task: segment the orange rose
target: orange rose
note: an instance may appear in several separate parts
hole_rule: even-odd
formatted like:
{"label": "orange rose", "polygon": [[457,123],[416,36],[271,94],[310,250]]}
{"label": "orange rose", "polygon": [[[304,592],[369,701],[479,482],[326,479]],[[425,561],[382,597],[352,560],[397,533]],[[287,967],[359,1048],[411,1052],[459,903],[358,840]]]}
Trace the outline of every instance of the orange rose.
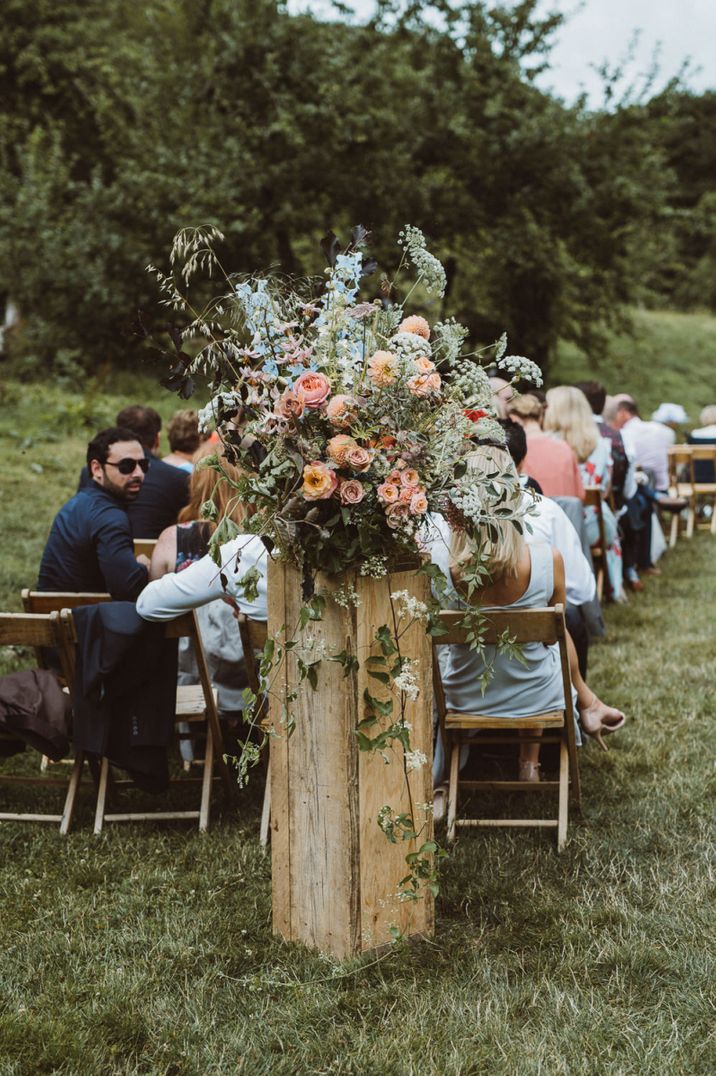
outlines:
{"label": "orange rose", "polygon": [[358,448],[357,442],[350,435],[339,434],[329,439],[327,443],[327,456],[340,467],[346,466],[348,458],[350,452]]}
{"label": "orange rose", "polygon": [[312,371],[307,371],[299,376],[293,387],[294,393],[303,399],[306,407],[314,409],[319,408],[331,392],[331,386],[329,381],[323,373]]}
{"label": "orange rose", "polygon": [[334,492],[338,484],[338,480],[334,471],[321,461],[314,461],[304,467],[302,492],[305,499],[311,500],[328,499]]}
{"label": "orange rose", "polygon": [[431,373],[435,368],[435,364],[426,356],[418,356],[414,361],[416,369],[421,373]]}
{"label": "orange rose", "polygon": [[398,331],[410,333],[418,335],[427,340],[430,338],[430,326],[426,319],[417,315],[413,315],[404,319],[400,325]]}
{"label": "orange rose", "polygon": [[389,482],[385,482],[378,486],[377,491],[379,497],[384,503],[389,504],[397,502],[400,494],[400,490],[397,484]]}
{"label": "orange rose", "polygon": [[398,376],[399,366],[397,357],[390,352],[378,350],[368,362],[367,369],[368,376],[375,385],[380,388],[386,387],[394,383]]}

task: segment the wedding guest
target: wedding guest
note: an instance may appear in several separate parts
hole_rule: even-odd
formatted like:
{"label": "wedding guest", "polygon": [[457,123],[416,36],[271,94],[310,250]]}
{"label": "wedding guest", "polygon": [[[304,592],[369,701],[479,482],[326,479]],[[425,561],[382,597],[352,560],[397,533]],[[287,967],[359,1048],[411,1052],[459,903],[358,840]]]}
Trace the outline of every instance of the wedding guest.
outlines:
{"label": "wedding guest", "polygon": [[198,426],[198,413],[194,410],[179,410],[173,415],[167,426],[167,436],[171,452],[162,461],[190,474],[193,470],[193,458],[200,446],[201,442]]}
{"label": "wedding guest", "polygon": [[662,427],[662,435],[667,449],[676,443],[677,431],[680,426],[688,422],[688,416],[682,405],[668,402],[662,402],[652,415],[652,422]]}
{"label": "wedding guest", "polygon": [[[566,603],[564,564],[561,554],[544,542],[529,546],[511,520],[494,517],[482,528],[477,545],[465,530],[450,528],[447,543],[439,535],[431,544],[431,557],[447,579],[449,608],[460,608],[467,604],[460,576],[479,548],[486,557],[491,577],[476,597],[481,605],[509,609],[540,607]],[[449,646],[442,679],[449,711],[508,717],[527,717],[563,707],[563,690],[558,648],[529,643],[522,648],[519,661],[488,645],[484,654],[466,645]],[[580,675],[573,643],[567,636],[572,680],[582,731],[595,737],[604,749],[603,736],[624,726],[624,714],[602,703]],[[496,472],[508,475],[501,505],[518,511],[523,494],[511,459],[505,450],[482,444],[467,459],[468,469],[482,480]],[[527,781],[539,781],[539,744],[523,742],[519,752],[519,779]],[[492,673],[485,686],[481,680],[489,666]]]}
{"label": "wedding guest", "polygon": [[507,415],[507,408],[514,397],[515,393],[511,383],[500,377],[495,376],[489,378],[489,384],[493,394],[492,401],[498,416],[504,419]]}
{"label": "wedding guest", "polygon": [[668,487],[667,445],[665,442],[664,427],[659,423],[644,421],[640,417],[638,405],[632,398],[621,396],[616,398],[616,407],[613,423],[614,427],[621,432],[627,453],[633,458],[638,469],[652,473],[654,488],[658,491],[666,491]]}
{"label": "wedding guest", "polygon": [[569,445],[546,432],[542,429],[543,409],[541,401],[532,394],[524,394],[511,401],[507,408],[509,418],[523,426],[527,437],[528,452],[524,462],[525,471],[538,482],[545,496],[552,497],[558,496],[575,497],[584,501],[584,489],[575,455]]}
{"label": "wedding guest", "polygon": [[611,489],[616,507],[620,508],[626,498],[633,496],[636,488],[632,473],[631,479],[627,478],[629,471],[629,462],[621,434],[605,422],[602,417],[607,399],[606,390],[598,381],[582,381],[576,383],[574,387],[580,390],[585,396],[590,406],[600,436],[609,441],[612,459],[612,468]]}
{"label": "wedding guest", "polygon": [[[687,443],[699,446],[716,445],[716,405],[711,405],[702,409],[699,420],[702,426],[693,430],[687,437]],[[716,479],[713,464],[706,460],[694,460],[694,478],[697,483],[713,483]]]}
{"label": "wedding guest", "polygon": [[[622,601],[622,554],[615,515],[607,502],[611,481],[612,459],[609,441],[601,437],[593,418],[592,410],[583,392],[571,386],[558,386],[547,391],[547,408],[544,421],[545,429],[562,438],[570,447],[578,460],[581,477],[585,487],[597,488],[602,498],[601,510],[606,542],[606,559],[610,588],[614,600]],[[588,543],[593,546],[601,540],[596,506],[588,506],[583,510]]]}
{"label": "wedding guest", "polygon": [[590,631],[601,635],[604,630],[598,606],[592,607],[596,599],[596,583],[591,561],[585,556],[579,536],[572,523],[562,508],[555,500],[527,492],[530,487],[525,485],[524,461],[527,450],[526,437],[522,427],[508,419],[500,423],[506,433],[506,447],[515,465],[523,490],[523,506],[530,511],[526,518],[529,526],[524,528],[524,538],[528,545],[544,541],[560,552],[564,562],[567,604],[565,611],[566,622],[576,648],[580,672],[584,678],[587,674]]}
{"label": "wedding guest", "polygon": [[42,558],[37,586],[40,591],[108,592],[117,600],[134,600],[147,582],[150,562],[146,556],[135,557],[127,509],[140,494],[149,464],[141,444],[130,429],[113,427],[98,433],[87,447],[87,465],[90,476],[89,483],[61,508],[54,520]]}
{"label": "wedding guest", "polygon": [[[188,500],[188,475],[159,459],[161,418],[153,408],[135,405],[122,409],[117,416],[117,425],[131,430],[142,446],[149,465],[144,484],[138,496],[126,507],[132,533],[135,538],[157,538],[163,529],[176,521],[178,513]],[[80,476],[79,489],[86,487],[90,481],[88,469],[84,467]]]}

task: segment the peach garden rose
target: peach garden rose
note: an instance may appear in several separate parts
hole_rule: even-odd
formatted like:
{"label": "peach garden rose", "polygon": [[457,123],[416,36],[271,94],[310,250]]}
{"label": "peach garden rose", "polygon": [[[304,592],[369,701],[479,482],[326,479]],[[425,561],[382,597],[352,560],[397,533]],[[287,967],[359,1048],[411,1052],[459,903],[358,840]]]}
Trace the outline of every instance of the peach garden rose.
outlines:
{"label": "peach garden rose", "polygon": [[309,500],[328,499],[334,492],[338,484],[338,480],[334,471],[321,461],[314,461],[304,466],[302,491],[304,498]]}
{"label": "peach garden rose", "polygon": [[350,396],[345,394],[337,394],[330,399],[326,408],[326,416],[331,425],[339,429],[348,427],[355,417],[356,403],[354,399]]}
{"label": "peach garden rose", "polygon": [[411,315],[404,319],[400,325],[398,331],[415,334],[420,336],[426,340],[430,339],[430,326],[426,319],[418,315]]}
{"label": "peach garden rose", "polygon": [[275,403],[274,410],[276,414],[285,419],[299,418],[303,415],[305,408],[304,400],[289,389],[284,392]]}
{"label": "peach garden rose", "polygon": [[367,449],[357,446],[348,451],[346,461],[346,465],[352,470],[361,473],[369,469],[372,462],[372,455]]}
{"label": "peach garden rose", "polygon": [[303,399],[306,407],[313,409],[319,408],[329,396],[331,389],[331,384],[325,375],[316,371],[305,371],[294,383],[293,390],[296,395]]}
{"label": "peach garden rose", "polygon": [[397,484],[389,482],[385,482],[378,486],[377,491],[379,497],[384,503],[389,504],[397,502],[400,495],[400,489]]}

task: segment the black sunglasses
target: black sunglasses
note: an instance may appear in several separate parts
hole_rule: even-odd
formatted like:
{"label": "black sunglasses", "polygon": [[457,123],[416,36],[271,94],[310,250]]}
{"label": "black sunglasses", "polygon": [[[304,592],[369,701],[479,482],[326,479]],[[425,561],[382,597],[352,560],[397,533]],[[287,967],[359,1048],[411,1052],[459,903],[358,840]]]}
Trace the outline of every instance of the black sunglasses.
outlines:
{"label": "black sunglasses", "polygon": [[106,461],[104,466],[111,466],[116,467],[121,474],[126,476],[132,474],[138,465],[143,473],[147,474],[150,464],[150,459],[143,457],[139,459],[129,458],[125,458],[117,462]]}

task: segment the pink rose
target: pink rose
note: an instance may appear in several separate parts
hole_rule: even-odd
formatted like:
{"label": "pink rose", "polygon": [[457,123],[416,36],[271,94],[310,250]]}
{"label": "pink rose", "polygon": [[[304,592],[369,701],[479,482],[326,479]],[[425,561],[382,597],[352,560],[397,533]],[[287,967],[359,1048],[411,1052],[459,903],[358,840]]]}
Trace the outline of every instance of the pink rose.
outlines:
{"label": "pink rose", "polygon": [[415,469],[409,468],[402,471],[400,478],[401,485],[406,486],[417,486],[420,481],[418,473]]}
{"label": "pink rose", "polygon": [[405,503],[398,503],[389,506],[386,513],[386,520],[387,524],[390,529],[397,529],[404,523],[409,516],[410,510],[410,506]]}
{"label": "pink rose", "polygon": [[307,371],[300,375],[293,386],[293,390],[296,395],[303,399],[306,407],[313,409],[319,408],[331,392],[331,384],[325,375],[319,372]]}
{"label": "pink rose", "polygon": [[305,499],[314,500],[330,498],[339,483],[334,471],[321,461],[314,461],[304,467],[302,492]]}
{"label": "pink rose", "polygon": [[414,361],[416,369],[421,373],[427,373],[432,372],[435,368],[435,364],[426,356],[418,356]]}
{"label": "pink rose", "polygon": [[298,419],[304,414],[305,404],[303,399],[290,390],[286,390],[279,399],[275,402],[274,411],[277,415],[285,419]]}
{"label": "pink rose", "polygon": [[360,503],[364,497],[365,493],[365,488],[359,480],[355,479],[350,479],[341,483],[339,489],[339,496],[342,504],[348,505]]}
{"label": "pink rose", "polygon": [[357,446],[349,450],[347,454],[346,465],[352,470],[360,473],[369,469],[372,462],[372,455],[367,449]]}
{"label": "pink rose", "polygon": [[412,498],[410,502],[410,511],[414,514],[423,514],[427,512],[428,506],[427,498],[424,492],[417,492]]}
{"label": "pink rose", "polygon": [[327,443],[327,456],[340,467],[346,466],[349,455],[352,451],[358,449],[357,442],[350,435],[340,434],[329,439]]}
{"label": "pink rose", "polygon": [[355,418],[356,402],[354,398],[348,395],[343,394],[339,394],[332,397],[328,403],[326,409],[326,416],[329,422],[335,427],[340,429],[348,427]]}
{"label": "pink rose", "polygon": [[399,497],[399,502],[410,504],[411,501],[416,492],[416,487],[401,487]]}
{"label": "pink rose", "polygon": [[389,482],[385,482],[377,487],[377,492],[379,497],[384,503],[389,504],[397,502],[400,494],[400,490],[397,484]]}

